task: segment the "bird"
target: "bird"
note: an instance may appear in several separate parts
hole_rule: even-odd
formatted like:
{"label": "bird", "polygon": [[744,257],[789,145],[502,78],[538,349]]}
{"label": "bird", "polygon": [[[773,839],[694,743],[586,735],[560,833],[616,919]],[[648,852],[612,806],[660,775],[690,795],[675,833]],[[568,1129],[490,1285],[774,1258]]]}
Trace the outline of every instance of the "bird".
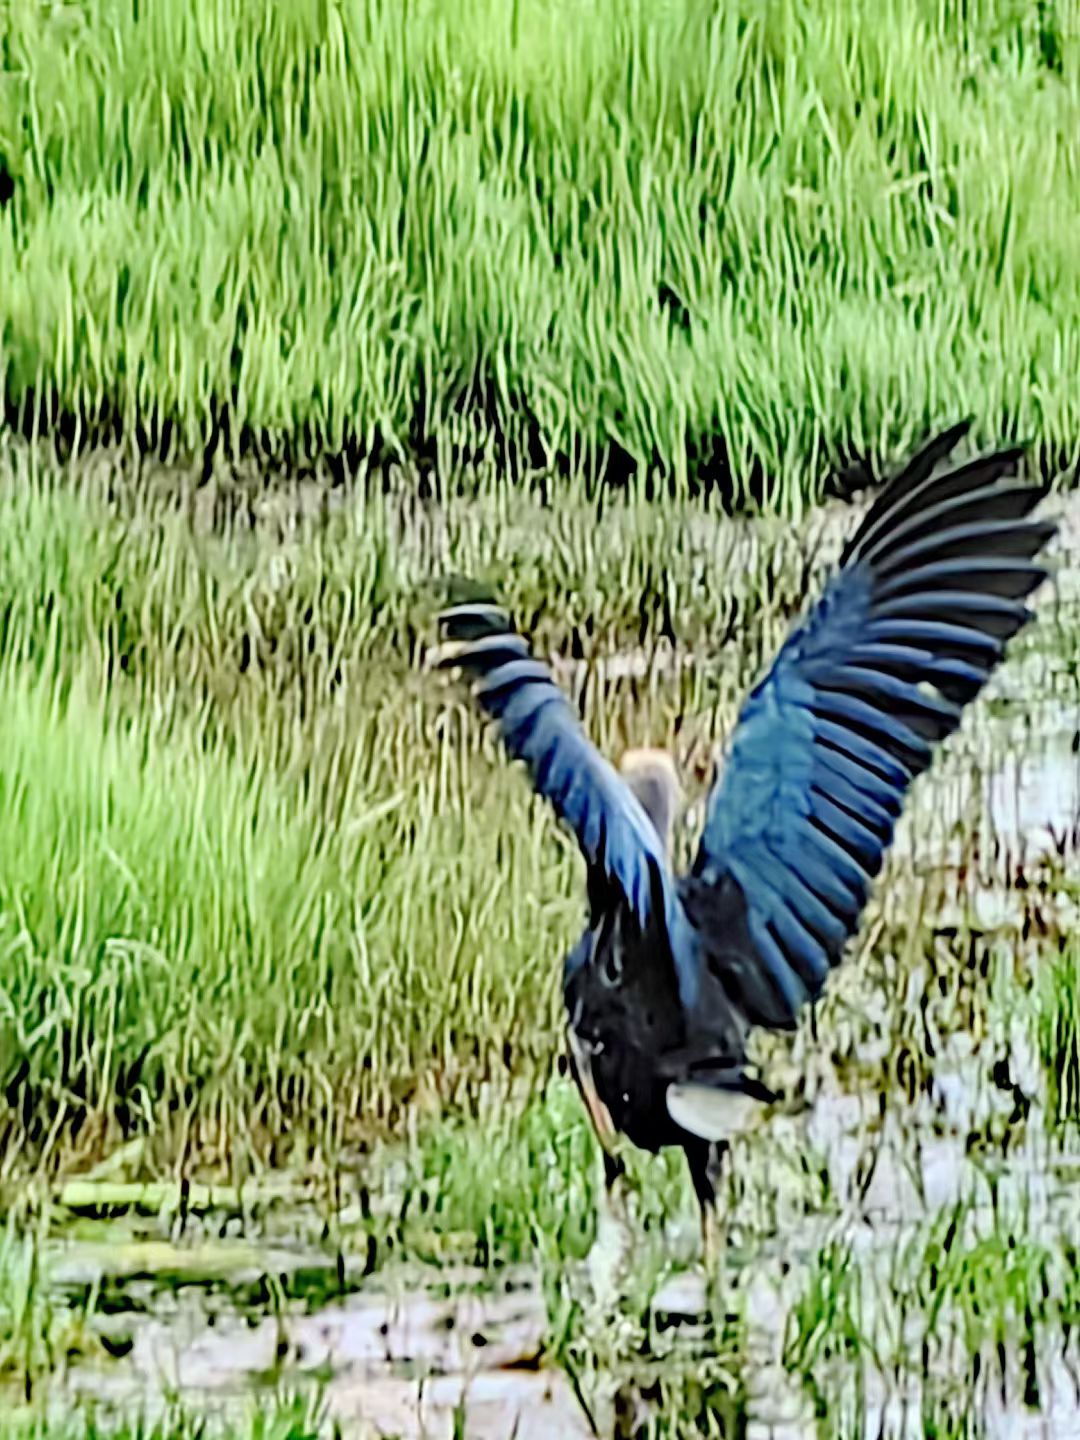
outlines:
{"label": "bird", "polygon": [[1057,532],[1057,522],[1031,515],[1048,486],[1017,478],[1028,445],[1018,444],[956,462],[953,452],[972,426],[970,417],[932,436],[879,488],[820,592],[790,628],[772,662],[746,695],[709,788],[696,854],[684,874],[672,870],[672,830],[683,797],[676,766],[668,752],[648,746],[627,751],[615,766],[599,752],[550,671],[501,605],[489,597],[448,605],[439,618],[445,644],[439,663],[470,677],[475,700],[577,843],[586,864],[586,921],[563,966],[569,1066],[604,1154],[605,1188],[610,1192],[626,1168],[616,1152],[618,1134],[646,1153],[681,1147],[697,1199],[706,1254],[715,1231],[717,1188],[732,1137],[776,1098],[747,1058],[751,1030],[790,1031],[818,998],[857,930],[910,790],[1004,657],[1007,644],[1034,615],[1027,599],[1050,572],[1041,553]]}

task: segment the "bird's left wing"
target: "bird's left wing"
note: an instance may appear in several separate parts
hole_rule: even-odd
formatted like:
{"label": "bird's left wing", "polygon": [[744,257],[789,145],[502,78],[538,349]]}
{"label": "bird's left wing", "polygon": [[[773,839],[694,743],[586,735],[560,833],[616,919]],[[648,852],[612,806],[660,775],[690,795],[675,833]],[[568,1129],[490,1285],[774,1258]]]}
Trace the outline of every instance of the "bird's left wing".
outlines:
{"label": "bird's left wing", "polygon": [[439,666],[463,669],[477,680],[473,691],[482,709],[496,721],[508,753],[527,764],[536,791],[549,802],[574,835],[592,874],[601,876],[621,894],[643,928],[677,903],[660,837],[636,796],[591,742],[545,664],[533,656],[528,643],[499,606],[471,603],[451,607],[440,617],[445,636],[452,644]]}
{"label": "bird's left wing", "polygon": [[[723,971],[724,984],[751,1020],[781,1028],[793,1024],[800,1004],[816,997],[855,929],[913,779],[931,763],[933,745],[948,736],[1002,657],[1005,643],[1031,617],[1023,599],[1047,574],[1034,558],[1055,531],[1054,523],[1027,518],[1042,490],[1005,479],[1022,454],[1017,448],[971,461],[942,475],[934,472],[967,428],[965,423],[929,443],[885,489],[868,512],[821,597],[789,635],[769,671],[749,695],[738,718],[724,771],[709,797],[704,831],[689,883],[705,895],[729,896],[736,885],[754,955],[744,956],[721,935],[702,937]],[[762,979],[773,993],[762,1004]]]}

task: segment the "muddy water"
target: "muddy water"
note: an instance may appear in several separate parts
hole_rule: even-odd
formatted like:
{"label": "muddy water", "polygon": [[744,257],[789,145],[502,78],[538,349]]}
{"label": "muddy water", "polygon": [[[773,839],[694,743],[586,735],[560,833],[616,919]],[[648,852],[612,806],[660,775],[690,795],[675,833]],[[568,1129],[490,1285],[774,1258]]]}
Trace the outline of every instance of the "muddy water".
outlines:
{"label": "muddy water", "polygon": [[[440,1274],[438,1291],[406,1273],[363,1281],[354,1260],[346,1277],[354,1292],[313,1307],[287,1302],[260,1316],[233,1303],[229,1288],[205,1283],[333,1268],[331,1255],[313,1245],[267,1245],[256,1259],[248,1242],[239,1240],[197,1244],[60,1242],[48,1247],[45,1264],[57,1297],[111,1276],[124,1276],[128,1306],[99,1316],[97,1328],[132,1343],[126,1355],[105,1365],[72,1365],[54,1389],[56,1414],[93,1402],[97,1416],[164,1413],[171,1398],[225,1424],[240,1424],[256,1402],[270,1395],[310,1395],[328,1434],[337,1423],[348,1436],[493,1440],[611,1434],[610,1403],[627,1378],[615,1373],[593,1391],[587,1416],[568,1377],[542,1359],[549,1318],[537,1272],[529,1266],[499,1274],[465,1268]],[[806,1145],[825,1168],[839,1204],[818,1215],[779,1212],[768,1229],[738,1209],[731,1213],[726,1279],[744,1297],[747,1331],[744,1353],[750,1440],[807,1440],[818,1433],[804,1376],[782,1364],[790,1316],[821,1253],[830,1247],[850,1256],[860,1275],[860,1327],[868,1353],[859,1358],[858,1427],[844,1434],[911,1438],[924,1435],[924,1390],[947,1390],[951,1367],[969,1363],[962,1347],[936,1354],[925,1377],[891,1375],[873,1364],[871,1337],[893,1338],[895,1261],[933,1215],[958,1214],[961,1246],[993,1234],[1011,1216],[1019,1233],[1080,1245],[1080,1157],[1050,1153],[1036,1126],[1007,1162],[970,1157],[963,1137],[979,1113],[1004,1102],[981,1082],[979,1060],[961,1043],[943,1060],[937,1092],[914,1109],[881,1119],[876,1097],[827,1092],[799,1117],[775,1119],[760,1140],[782,1185],[780,1158]],[[1039,1358],[1039,1412],[1024,1407],[1019,1355],[1006,1355],[1007,1394],[990,1378],[978,1394],[981,1429],[988,1440],[1080,1437],[1080,1350],[1057,1344]],[[676,1271],[651,1294],[651,1312],[664,1331],[664,1353],[692,1366],[709,1306],[703,1274],[694,1266]],[[819,1368],[818,1383],[841,1394],[853,1362],[835,1356]],[[921,1337],[917,1317],[907,1348],[916,1353]],[[1026,1057],[1016,1056],[1016,1072],[1024,1078]]]}
{"label": "muddy water", "polygon": [[[803,1294],[810,1269],[828,1247],[839,1251],[855,1269],[862,1354],[819,1361],[814,1381],[834,1402],[858,1381],[857,1407],[846,1435],[923,1438],[927,1405],[932,1398],[949,1392],[972,1363],[962,1341],[933,1354],[923,1374],[895,1371],[874,1359],[902,1351],[917,1358],[921,1343],[937,1329],[916,1310],[898,1328],[895,1297],[897,1263],[934,1215],[959,1216],[957,1244],[963,1248],[1000,1232],[1004,1216],[1011,1216],[1017,1232],[1032,1240],[1076,1244],[1080,1237],[1080,1212],[1074,1194],[1080,1171],[1079,1158],[1053,1160],[1036,1144],[1004,1165],[988,1167],[967,1157],[961,1133],[933,1137],[926,1115],[921,1126],[907,1117],[872,1143],[877,1152],[869,1185],[855,1183],[855,1163],[865,1155],[877,1104],[850,1096],[823,1097],[814,1107],[808,1130],[848,1200],[840,1215],[809,1220],[760,1244],[748,1259],[754,1275],[748,1288],[750,1421],[747,1434],[755,1440],[806,1440],[817,1433],[805,1376],[781,1363],[792,1308]],[[1017,1349],[1006,1347],[1002,1380],[1001,1358],[989,1346],[983,1358],[984,1383],[969,1394],[968,1407],[978,1409],[978,1435],[994,1440],[1024,1437],[1057,1440],[1080,1436],[1080,1347],[1054,1339],[1037,1358],[1039,1406],[1025,1405],[1021,1358]],[[703,1279],[697,1271],[673,1277],[653,1298],[658,1311],[693,1315],[706,1304]],[[975,1093],[966,1097],[969,1112],[979,1107]]]}
{"label": "muddy water", "polygon": [[[342,1425],[352,1437],[450,1437],[461,1432],[474,1437],[519,1436],[523,1440],[591,1434],[565,1375],[536,1363],[546,1329],[546,1310],[532,1274],[509,1278],[500,1294],[464,1292],[447,1299],[416,1290],[381,1294],[374,1289],[306,1313],[287,1313],[255,1320],[225,1304],[208,1305],[204,1294],[176,1289],[167,1305],[162,1296],[156,1313],[124,1318],[120,1327],[134,1342],[122,1364],[71,1369],[64,1386],[63,1407],[90,1402],[119,1414],[164,1412],[170,1395],[206,1415],[238,1423],[251,1408],[252,1401],[269,1393],[316,1396],[325,1426]],[[326,1264],[326,1257],[308,1249],[291,1257],[297,1265]]]}

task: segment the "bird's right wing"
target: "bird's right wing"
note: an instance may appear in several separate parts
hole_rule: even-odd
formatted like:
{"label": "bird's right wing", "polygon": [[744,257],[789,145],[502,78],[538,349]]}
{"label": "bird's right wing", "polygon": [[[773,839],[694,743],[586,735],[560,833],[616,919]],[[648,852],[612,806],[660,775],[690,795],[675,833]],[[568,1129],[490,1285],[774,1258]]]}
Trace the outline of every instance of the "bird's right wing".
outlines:
{"label": "bird's right wing", "polygon": [[[941,475],[935,469],[968,427],[961,424],[926,446],[878,497],[847,547],[825,591],[784,642],[771,668],[747,698],[733,733],[726,765],[709,798],[705,827],[689,883],[721,896],[741,895],[738,919],[753,945],[752,975],[731,946],[733,961],[723,962],[725,934],[713,937],[726,985],[751,1019],[775,1026],[793,1024],[800,1004],[817,996],[855,928],[913,779],[931,763],[934,745],[949,735],[1002,657],[1006,641],[1031,617],[1024,599],[1047,574],[1035,558],[1057,527],[1027,518],[1043,490],[1006,479],[1022,453],[1019,448],[976,459]],[[764,1006],[754,998],[763,978],[773,992]]]}
{"label": "bird's right wing", "polygon": [[589,867],[591,882],[598,876],[619,891],[643,930],[656,918],[673,919],[677,903],[661,839],[637,797],[589,739],[546,665],[534,657],[526,640],[515,628],[504,610],[492,604],[467,603],[449,608],[439,617],[451,650],[439,663],[443,667],[459,667],[476,679],[474,693],[481,707],[497,724],[509,754],[527,764],[536,792],[546,799],[572,832]]}

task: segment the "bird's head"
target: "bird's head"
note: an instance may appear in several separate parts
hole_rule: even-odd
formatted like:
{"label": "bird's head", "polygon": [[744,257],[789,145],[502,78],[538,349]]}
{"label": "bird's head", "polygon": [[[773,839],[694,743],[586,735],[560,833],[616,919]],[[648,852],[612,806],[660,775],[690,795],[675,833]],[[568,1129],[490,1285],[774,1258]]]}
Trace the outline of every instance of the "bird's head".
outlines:
{"label": "bird's head", "polygon": [[666,751],[652,748],[639,748],[626,751],[620,758],[619,767],[623,777],[651,820],[665,848],[665,852],[670,854],[673,823],[682,798],[682,789],[674,762]]}

